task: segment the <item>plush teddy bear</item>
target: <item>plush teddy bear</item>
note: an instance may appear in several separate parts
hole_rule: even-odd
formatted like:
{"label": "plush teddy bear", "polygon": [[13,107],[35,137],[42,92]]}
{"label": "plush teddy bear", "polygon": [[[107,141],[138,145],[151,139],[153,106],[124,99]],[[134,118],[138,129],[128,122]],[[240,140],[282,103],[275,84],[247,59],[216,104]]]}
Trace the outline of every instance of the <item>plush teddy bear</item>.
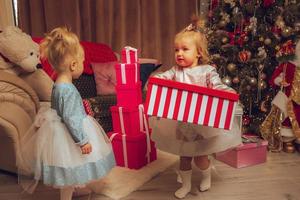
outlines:
{"label": "plush teddy bear", "polygon": [[[1,64],[0,69],[12,73],[19,75],[20,73],[27,72],[34,72],[40,64],[39,51],[39,45],[32,41],[31,37],[18,28],[13,26],[8,26],[2,31],[0,31],[0,44]],[[7,65],[2,66],[4,61]]]}
{"label": "plush teddy bear", "polygon": [[47,74],[43,70],[37,68],[41,68],[40,59],[39,49],[39,45],[33,41],[31,37],[18,28],[13,26],[8,26],[2,31],[0,31],[0,71],[8,72],[16,75],[23,79],[27,83],[34,89],[38,96],[41,101],[50,101],[51,97],[51,93],[53,82]]}

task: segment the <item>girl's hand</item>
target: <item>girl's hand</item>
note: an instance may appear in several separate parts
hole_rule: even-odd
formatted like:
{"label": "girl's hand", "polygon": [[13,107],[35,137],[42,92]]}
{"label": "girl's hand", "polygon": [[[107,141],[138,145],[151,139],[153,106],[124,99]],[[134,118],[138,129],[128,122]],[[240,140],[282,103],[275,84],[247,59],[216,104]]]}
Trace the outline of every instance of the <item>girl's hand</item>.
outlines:
{"label": "girl's hand", "polygon": [[284,87],[288,87],[290,84],[283,80],[281,83],[282,86]]}
{"label": "girl's hand", "polygon": [[90,143],[88,143],[84,144],[84,145],[80,147],[82,152],[82,154],[90,154],[88,153],[92,152],[92,147]]}

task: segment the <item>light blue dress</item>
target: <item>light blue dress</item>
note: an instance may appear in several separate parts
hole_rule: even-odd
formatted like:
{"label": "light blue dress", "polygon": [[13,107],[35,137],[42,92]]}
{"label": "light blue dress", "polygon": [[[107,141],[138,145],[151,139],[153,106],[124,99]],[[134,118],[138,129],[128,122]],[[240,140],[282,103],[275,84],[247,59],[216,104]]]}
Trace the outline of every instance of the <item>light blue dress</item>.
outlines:
{"label": "light blue dress", "polygon": [[[21,180],[28,180],[29,174],[34,181],[42,180],[44,184],[59,188],[71,186],[83,186],[91,181],[96,180],[106,175],[115,165],[115,160],[111,144],[104,131],[94,118],[86,115],[82,102],[81,96],[73,84],[64,83],[54,84],[52,92],[51,108],[44,110],[40,110],[32,126],[21,141],[21,152],[17,159],[17,163],[20,174],[26,175],[26,179],[22,178]],[[88,142],[92,145],[92,152],[89,154],[82,154],[80,147]],[[28,184],[28,181],[23,181],[25,190],[32,192],[37,184],[35,183]]]}

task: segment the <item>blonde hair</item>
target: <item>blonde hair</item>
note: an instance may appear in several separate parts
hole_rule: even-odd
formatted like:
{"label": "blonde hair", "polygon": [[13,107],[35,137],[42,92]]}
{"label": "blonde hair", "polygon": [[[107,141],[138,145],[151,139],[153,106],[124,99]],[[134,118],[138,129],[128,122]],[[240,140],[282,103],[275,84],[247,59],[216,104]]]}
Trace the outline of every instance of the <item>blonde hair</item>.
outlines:
{"label": "blonde hair", "polygon": [[40,45],[41,56],[44,58],[47,58],[49,62],[55,70],[60,71],[64,71],[65,69],[66,62],[70,59],[77,59],[82,58],[84,57],[84,53],[83,49],[80,44],[78,37],[72,32],[66,28],[64,27],[60,27],[52,30],[50,33],[46,34],[46,36],[43,40]]}
{"label": "blonde hair", "polygon": [[196,45],[198,53],[202,54],[201,55],[198,60],[198,64],[207,64],[210,62],[210,58],[208,50],[208,41],[205,34],[205,24],[204,20],[200,19],[196,18],[198,17],[193,16],[191,24],[176,34],[175,39],[174,41],[182,39],[187,37],[193,39]]}

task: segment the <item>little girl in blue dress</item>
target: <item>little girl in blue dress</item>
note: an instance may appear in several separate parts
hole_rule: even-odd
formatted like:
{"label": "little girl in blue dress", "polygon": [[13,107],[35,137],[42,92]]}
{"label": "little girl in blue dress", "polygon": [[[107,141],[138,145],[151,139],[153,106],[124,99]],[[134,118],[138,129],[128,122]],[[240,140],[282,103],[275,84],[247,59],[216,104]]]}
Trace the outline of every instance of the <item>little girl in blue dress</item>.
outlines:
{"label": "little girl in blue dress", "polygon": [[17,160],[21,184],[27,192],[32,192],[40,179],[45,184],[61,189],[61,200],[68,200],[72,199],[72,195],[75,187],[83,187],[87,184],[104,176],[115,166],[115,161],[112,149],[111,144],[104,131],[94,118],[86,115],[80,94],[72,83],[72,79],[76,79],[82,74],[83,68],[84,53],[82,48],[76,35],[64,28],[56,28],[47,35],[41,44],[41,50],[42,56],[46,57],[57,73],[57,78],[52,91],[51,108],[39,111],[32,126],[20,142],[21,152]]}

